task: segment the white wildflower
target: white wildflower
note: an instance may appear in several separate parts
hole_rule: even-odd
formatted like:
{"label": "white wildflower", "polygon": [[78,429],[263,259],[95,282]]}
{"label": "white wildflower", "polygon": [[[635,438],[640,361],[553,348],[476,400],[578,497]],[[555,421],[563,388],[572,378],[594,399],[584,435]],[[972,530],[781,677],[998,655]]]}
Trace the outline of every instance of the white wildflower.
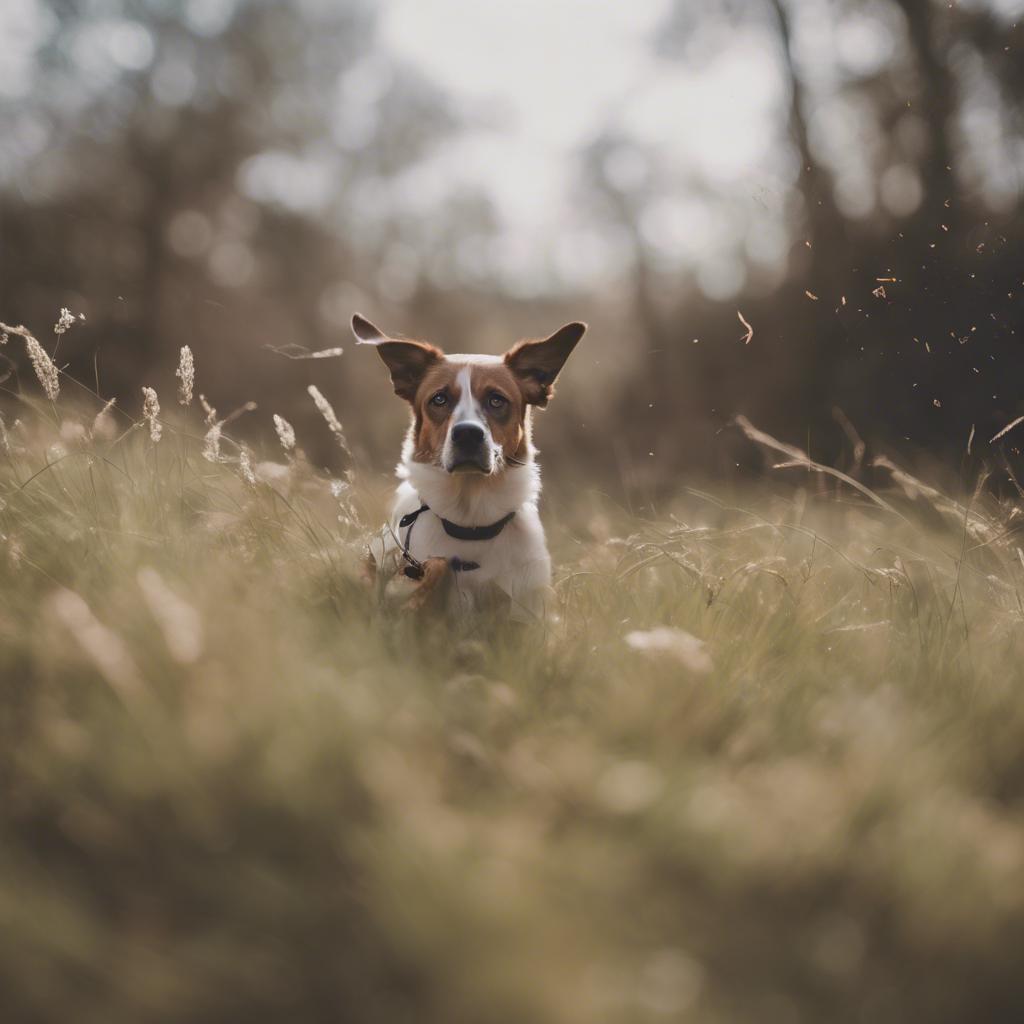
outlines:
{"label": "white wildflower", "polygon": [[708,674],[713,666],[712,660],[706,649],[704,642],[685,631],[674,627],[663,626],[647,630],[632,631],[625,636],[625,642],[630,648],[649,656],[664,656],[672,658],[689,671],[695,674]]}
{"label": "white wildflower", "polygon": [[161,438],[163,427],[159,420],[160,407],[156,390],[143,385],[142,390],[144,397],[143,415],[149,426],[150,436],[154,443],[159,442]]}
{"label": "white wildflower", "polygon": [[52,401],[56,401],[59,395],[59,371],[51,358],[34,337],[26,332],[24,337],[29,358],[37,377],[47,396]]}
{"label": "white wildflower", "polygon": [[174,375],[179,379],[178,398],[181,405],[188,406],[192,403],[195,375],[193,353],[188,345],[181,347],[179,365]]}
{"label": "white wildflower", "polygon": [[204,438],[204,442],[202,454],[206,460],[215,463],[221,461],[221,455],[220,446],[222,426],[219,422],[214,422],[210,427]]}
{"label": "white wildflower", "polygon": [[195,608],[175,593],[156,570],[150,567],[142,567],[137,574],[137,581],[147,607],[163,633],[165,643],[172,658],[182,664],[192,664],[200,657],[203,647],[203,629],[201,617]]}
{"label": "white wildflower", "polygon": [[278,414],[273,414],[273,420],[280,443],[284,451],[289,454],[294,451],[296,444],[296,437],[294,429],[290,423]]}

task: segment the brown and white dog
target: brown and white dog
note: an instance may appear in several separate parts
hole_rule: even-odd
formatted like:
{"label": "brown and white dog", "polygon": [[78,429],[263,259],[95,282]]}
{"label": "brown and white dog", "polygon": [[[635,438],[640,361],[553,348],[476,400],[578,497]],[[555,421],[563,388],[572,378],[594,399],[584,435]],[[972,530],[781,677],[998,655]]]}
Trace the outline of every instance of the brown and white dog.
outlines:
{"label": "brown and white dog", "polygon": [[447,354],[432,344],[387,336],[358,313],[351,320],[358,342],[375,346],[390,373],[395,393],[409,403],[412,417],[397,469],[399,480],[389,527],[375,556],[378,565],[397,557],[407,577],[420,578],[426,565],[450,575],[452,602],[458,607],[473,608],[487,592],[501,591],[509,599],[511,617],[522,620],[542,617],[551,580],[551,563],[537,506],[540,490],[540,474],[531,437],[531,408],[545,406],[552,396],[557,375],[586,330],[585,323],[568,323],[546,339],[521,341],[502,356]]}

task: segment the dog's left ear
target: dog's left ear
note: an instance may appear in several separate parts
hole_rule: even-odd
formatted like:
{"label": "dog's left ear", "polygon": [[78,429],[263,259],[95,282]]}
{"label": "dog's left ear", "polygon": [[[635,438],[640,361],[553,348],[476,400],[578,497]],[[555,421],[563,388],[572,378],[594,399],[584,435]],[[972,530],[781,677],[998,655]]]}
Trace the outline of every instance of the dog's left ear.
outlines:
{"label": "dog's left ear", "polygon": [[541,340],[520,342],[503,357],[506,364],[518,378],[527,402],[544,408],[554,393],[554,383],[565,362],[586,331],[587,325],[580,322],[573,322],[562,327],[548,338]]}
{"label": "dog's left ear", "polygon": [[359,343],[373,345],[390,372],[395,393],[410,403],[414,402],[420,383],[430,368],[444,358],[442,351],[434,346],[418,341],[388,338],[379,328],[357,313],[353,315],[351,323],[353,331]]}

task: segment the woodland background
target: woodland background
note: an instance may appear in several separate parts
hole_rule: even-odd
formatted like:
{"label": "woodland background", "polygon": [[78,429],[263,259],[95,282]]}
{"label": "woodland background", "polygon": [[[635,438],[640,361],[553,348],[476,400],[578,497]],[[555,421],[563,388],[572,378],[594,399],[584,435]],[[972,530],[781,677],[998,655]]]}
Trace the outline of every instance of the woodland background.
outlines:
{"label": "woodland background", "polygon": [[[393,332],[428,338],[452,349],[494,351],[578,317],[593,327],[565,377],[546,458],[559,469],[658,492],[683,473],[714,478],[759,466],[758,456],[728,423],[738,413],[825,461],[852,461],[847,419],[870,447],[962,475],[969,460],[1020,466],[1012,432],[996,447],[987,440],[1022,412],[1024,34],[1018,1],[934,3],[929,0],[824,0],[641,4],[647,20],[629,36],[633,65],[644,69],[613,103],[597,86],[617,72],[612,64],[552,79],[551,107],[569,98],[588,112],[587,129],[560,150],[526,155],[523,117],[482,84],[476,92],[471,69],[500,58],[514,28],[529,35],[538,5],[490,5],[244,0],[8,0],[0,17],[0,311],[42,336],[63,306],[86,317],[64,341],[59,359],[72,373],[133,410],[143,382],[170,391],[178,347],[190,344],[211,402],[223,410],[254,399],[266,413],[238,426],[271,441],[270,409],[306,421],[305,385],[316,381],[341,412],[357,455],[388,469],[404,422],[375,358],[355,348],[346,323],[356,308]],[[594,36],[614,53],[620,5],[565,3],[509,90],[524,90]],[[457,89],[402,45],[403,32],[440,67],[470,68]],[[289,360],[276,349],[339,347],[345,355],[326,361]],[[16,390],[32,376],[12,346],[5,389]],[[765,80],[757,105],[734,92]],[[536,172],[557,176],[558,190],[538,188]]]}

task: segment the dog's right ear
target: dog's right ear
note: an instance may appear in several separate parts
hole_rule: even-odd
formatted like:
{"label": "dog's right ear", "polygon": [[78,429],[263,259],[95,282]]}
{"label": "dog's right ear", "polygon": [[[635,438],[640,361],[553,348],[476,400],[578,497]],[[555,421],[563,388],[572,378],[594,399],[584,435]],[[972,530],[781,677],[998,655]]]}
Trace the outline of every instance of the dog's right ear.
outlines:
{"label": "dog's right ear", "polygon": [[352,328],[359,344],[374,345],[390,373],[395,393],[409,402],[413,402],[422,379],[429,370],[444,358],[442,350],[423,342],[390,338],[368,320],[357,313],[352,316]]}

